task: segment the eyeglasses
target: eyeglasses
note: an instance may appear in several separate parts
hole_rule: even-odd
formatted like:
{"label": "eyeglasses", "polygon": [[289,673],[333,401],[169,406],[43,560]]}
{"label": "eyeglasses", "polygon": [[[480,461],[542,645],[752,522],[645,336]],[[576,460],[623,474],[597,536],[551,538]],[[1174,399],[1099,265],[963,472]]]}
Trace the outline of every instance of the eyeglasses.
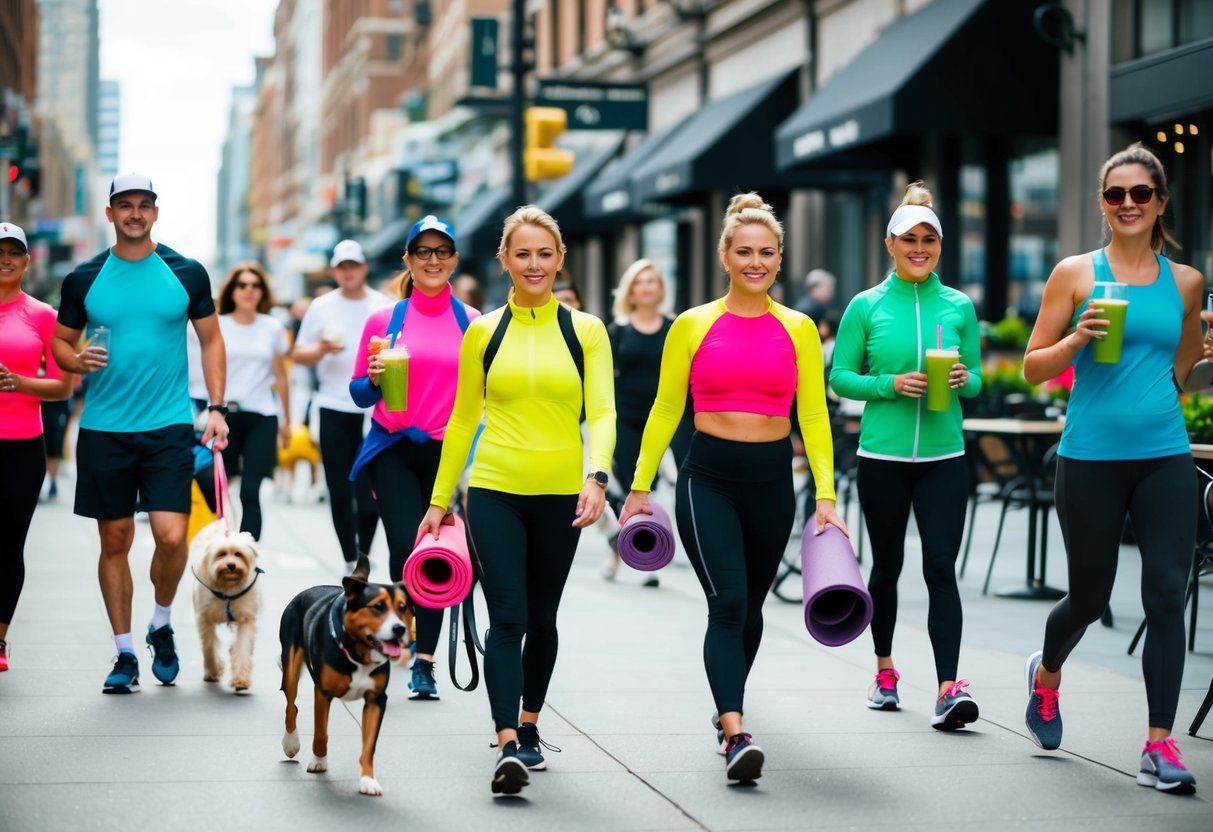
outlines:
{"label": "eyeglasses", "polygon": [[1118,186],[1109,187],[1103,191],[1102,195],[1105,202],[1112,206],[1119,206],[1124,203],[1127,195],[1134,204],[1141,205],[1149,203],[1153,198],[1156,188],[1143,185],[1137,185],[1128,189]]}
{"label": "eyeglasses", "polygon": [[235,285],[235,289],[240,290],[254,289],[259,291],[263,289],[261,282],[237,282]]}
{"label": "eyeglasses", "polygon": [[449,260],[455,253],[454,247],[447,245],[437,247],[419,246],[413,249],[409,254],[410,257],[423,261],[429,260],[432,256],[436,256],[440,260]]}

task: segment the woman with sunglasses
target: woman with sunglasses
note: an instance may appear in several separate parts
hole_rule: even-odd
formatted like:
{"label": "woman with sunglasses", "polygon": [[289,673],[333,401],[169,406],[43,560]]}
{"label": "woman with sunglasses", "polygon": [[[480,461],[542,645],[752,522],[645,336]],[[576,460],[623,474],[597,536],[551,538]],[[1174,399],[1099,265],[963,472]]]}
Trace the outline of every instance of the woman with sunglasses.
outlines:
{"label": "woman with sunglasses", "polygon": [[66,400],[71,394],[71,375],[61,371],[52,356],[51,343],[56,324],[55,309],[23,292],[21,282],[30,261],[26,236],[21,227],[0,221],[0,471],[0,503],[3,507],[3,532],[0,536],[0,671],[8,671],[8,631],[25,580],[24,545],[47,467],[40,402]]}
{"label": "woman with sunglasses", "polygon": [[[430,214],[413,224],[406,237],[403,261],[406,270],[400,286],[401,299],[393,306],[373,312],[363,328],[349,391],[359,407],[372,408],[372,425],[348,476],[353,482],[364,466],[368,471],[386,533],[390,554],[389,573],[391,581],[401,581],[405,564],[416,542],[418,525],[428,506],[455,397],[460,347],[465,329],[480,314],[452,296],[450,281],[459,263],[454,228],[446,221]],[[434,671],[434,653],[441,635],[443,610],[416,606],[416,642],[410,687],[412,699],[438,699]],[[403,410],[388,410],[379,386],[384,368],[376,347],[385,343],[408,351],[407,407]]]}
{"label": "woman with sunglasses", "polygon": [[[1131,518],[1142,561],[1142,599],[1148,627],[1142,661],[1149,715],[1137,783],[1170,792],[1191,792],[1196,785],[1171,736],[1184,664],[1184,606],[1195,536],[1194,466],[1174,380],[1187,387],[1207,383],[1208,365],[1201,361],[1202,274],[1163,256],[1164,247],[1179,248],[1162,221],[1169,197],[1163,165],[1151,151],[1136,143],[1106,160],[1100,173],[1100,206],[1110,234],[1108,245],[1093,252],[1066,258],[1056,266],[1045,285],[1040,312],[1026,349],[1024,377],[1034,385],[1056,376],[1070,363],[1075,367],[1075,380],[1059,450],[1056,477],[1056,506],[1067,552],[1069,592],[1049,613],[1042,650],[1029,657],[1027,668],[1028,702],[1025,721],[1031,738],[1044,749],[1056,749],[1062,741],[1062,721],[1058,705],[1062,666],[1089,624],[1100,618],[1111,596],[1125,517]],[[1117,363],[1100,363],[1093,350],[1109,324],[1092,292],[1096,282],[1126,283],[1128,303],[1121,357]]]}
{"label": "woman with sunglasses", "polygon": [[260,541],[263,523],[259,494],[262,480],[273,476],[278,446],[287,447],[290,434],[289,385],[286,363],[289,348],[284,325],[268,314],[274,303],[266,272],[258,262],[246,261],[233,266],[221,288],[218,300],[219,323],[227,352],[226,397],[230,411],[227,418],[230,434],[223,456],[226,471],[240,474],[241,529]]}
{"label": "woman with sunglasses", "polygon": [[[505,222],[497,256],[513,285],[506,305],[472,323],[460,353],[458,389],[436,482],[421,529],[437,536],[482,416],[486,427],[476,446],[467,495],[468,532],[491,619],[485,646],[484,673],[499,750],[490,786],[493,794],[514,795],[529,783],[528,769],[546,769],[537,723],[554,669],[558,650],[557,612],[582,529],[595,523],[605,506],[605,488],[615,436],[615,416],[610,348],[604,324],[590,314],[570,309],[555,299],[552,288],[567,252],[555,219],[534,205],[519,207]],[[584,404],[590,449],[590,472],[584,470],[580,417]]]}

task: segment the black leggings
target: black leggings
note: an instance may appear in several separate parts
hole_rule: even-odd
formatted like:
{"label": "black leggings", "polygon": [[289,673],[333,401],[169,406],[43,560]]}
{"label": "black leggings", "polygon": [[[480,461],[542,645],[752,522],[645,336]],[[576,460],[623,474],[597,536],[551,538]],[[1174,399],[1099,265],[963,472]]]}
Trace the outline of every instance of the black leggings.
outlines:
{"label": "black leggings", "polygon": [[28,439],[0,440],[0,489],[0,548],[0,623],[11,623],[25,577],[24,546],[46,471],[46,455],[43,435]]}
{"label": "black leggings", "polygon": [[1099,619],[1107,607],[1115,578],[1124,519],[1128,514],[1142,559],[1141,597],[1148,627],[1142,657],[1150,726],[1169,729],[1173,726],[1183,673],[1185,628],[1183,616],[1187,583],[1192,568],[1197,510],[1195,466],[1190,456],[1186,454],[1153,459],[1117,461],[1085,461],[1059,457],[1055,487],[1057,513],[1067,553],[1069,593],[1050,611],[1045,632],[1042,664],[1048,671],[1058,672],[1091,623]]}
{"label": "black leggings", "polygon": [[572,526],[579,495],[516,495],[475,487],[468,489],[467,514],[473,553],[479,571],[491,623],[485,644],[484,677],[496,730],[517,727],[520,696],[523,711],[540,712],[555,665],[558,649],[557,612],[581,532]]}
{"label": "black leggings", "polygon": [[237,411],[228,415],[229,438],[228,445],[222,453],[226,471],[234,476],[238,471],[241,477],[240,496],[242,509],[240,531],[249,533],[257,540],[261,538],[263,520],[260,502],[260,488],[262,480],[272,476],[277,457],[277,443],[278,421],[276,416]]}
{"label": "black leggings", "polygon": [[321,407],[319,431],[320,448],[328,491],[333,525],[338,538],[344,560],[348,563],[356,561],[359,553],[369,553],[375,532],[378,516],[369,476],[364,468],[353,484],[349,480],[349,475],[363,441],[363,413],[344,413]]}
{"label": "black leggings", "polygon": [[[392,581],[401,581],[405,563],[416,542],[419,524],[428,507],[436,476],[442,448],[440,440],[417,444],[406,438],[384,449],[370,460],[367,467],[384,527],[390,552],[389,576]],[[441,635],[443,611],[415,605],[417,644],[417,653],[433,655]]]}
{"label": "black leggings", "polygon": [[734,442],[695,431],[681,467],[676,488],[676,518],[681,540],[706,596],[708,605],[708,624],[704,642],[704,664],[718,713],[742,712],[746,680],[757,655],[763,631],[762,607],[788,542],[795,515],[795,500],[791,468],[792,452],[790,439],[761,443]]}
{"label": "black leggings", "polygon": [[964,456],[928,462],[893,461],[859,457],[857,477],[858,495],[872,547],[872,566],[868,586],[873,603],[871,628],[876,656],[891,657],[898,605],[897,584],[904,562],[905,539],[910,511],[912,507],[922,547],[922,569],[929,596],[928,632],[933,648],[938,683],[957,678],[963,614],[954,568],[963,534],[968,496],[968,466]]}
{"label": "black leggings", "polygon": [[[647,417],[645,413],[645,418],[636,423],[623,418],[618,419],[616,425],[616,443],[612,463],[613,475],[623,497],[610,490],[606,498],[617,515],[621,513],[626,496],[631,490],[642,437]],[[693,432],[693,425],[689,418],[683,418],[670,444],[676,462],[680,467],[688,450]],[[655,491],[661,480],[659,473],[649,486]]]}

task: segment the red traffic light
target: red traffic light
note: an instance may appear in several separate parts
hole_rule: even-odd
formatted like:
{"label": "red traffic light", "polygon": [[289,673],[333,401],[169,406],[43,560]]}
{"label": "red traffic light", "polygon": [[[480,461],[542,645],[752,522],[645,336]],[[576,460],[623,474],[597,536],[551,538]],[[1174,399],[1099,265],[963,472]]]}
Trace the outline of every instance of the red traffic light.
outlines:
{"label": "red traffic light", "polygon": [[8,171],[8,182],[11,184],[16,182],[20,175],[20,170],[17,164],[10,164]]}

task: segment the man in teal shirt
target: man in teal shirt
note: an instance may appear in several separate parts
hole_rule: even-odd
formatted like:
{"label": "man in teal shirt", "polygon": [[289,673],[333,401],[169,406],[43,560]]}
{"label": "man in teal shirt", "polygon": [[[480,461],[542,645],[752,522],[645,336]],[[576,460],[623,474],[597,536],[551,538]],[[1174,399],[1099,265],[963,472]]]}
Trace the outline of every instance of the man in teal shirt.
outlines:
{"label": "man in teal shirt", "polygon": [[[193,416],[187,387],[186,322],[192,321],[202,346],[202,365],[210,402],[202,443],[215,439],[216,450],[227,445],[224,396],[226,359],[207,272],[200,264],[152,241],[151,230],[159,215],[151,179],[131,172],[114,178],[105,215],[115,228],[116,244],[75,269],[63,282],[53,350],[57,362],[70,372],[91,376],[81,418],[77,449],[76,514],[97,519],[101,544],[99,578],[118,653],[102,692],[130,693],[139,691],[138,668],[131,629],[133,587],[129,559],[137,500],[147,510],[155,545],[150,572],[155,591],[155,609],[145,638],[153,653],[152,672],[162,684],[172,685],[180,669],[171,624],[171,605],[187,561],[186,547],[194,441]],[[76,348],[87,326],[90,338],[101,326],[109,331],[109,347],[95,344],[78,353]]]}

